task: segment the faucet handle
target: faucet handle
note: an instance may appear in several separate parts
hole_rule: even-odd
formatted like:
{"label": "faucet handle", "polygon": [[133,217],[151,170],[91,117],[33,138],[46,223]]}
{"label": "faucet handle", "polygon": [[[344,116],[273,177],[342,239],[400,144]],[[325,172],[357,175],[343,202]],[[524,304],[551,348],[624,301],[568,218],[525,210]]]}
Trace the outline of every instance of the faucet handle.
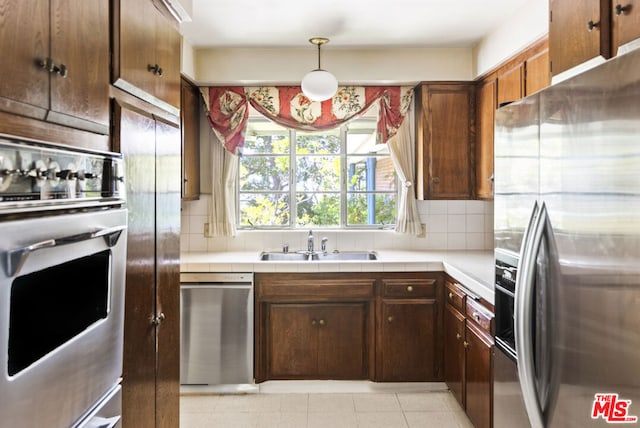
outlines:
{"label": "faucet handle", "polygon": [[326,252],[326,245],[329,239],[327,237],[323,237],[321,240],[321,250],[324,252]]}
{"label": "faucet handle", "polygon": [[283,246],[283,250],[282,250],[285,254],[289,252],[289,245],[288,243],[284,243]]}

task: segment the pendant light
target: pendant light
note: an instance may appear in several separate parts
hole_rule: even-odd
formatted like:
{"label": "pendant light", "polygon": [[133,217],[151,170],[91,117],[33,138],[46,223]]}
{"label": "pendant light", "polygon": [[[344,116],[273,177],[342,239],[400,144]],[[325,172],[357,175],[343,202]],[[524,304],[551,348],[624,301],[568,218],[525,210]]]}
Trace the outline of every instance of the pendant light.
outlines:
{"label": "pendant light", "polygon": [[318,47],[318,68],[307,73],[302,80],[301,85],[304,95],[312,101],[317,101],[321,102],[330,98],[336,93],[338,86],[337,79],[330,73],[325,70],[321,69],[320,62],[320,50],[322,45],[328,43],[330,39],[318,37],[314,37],[308,41]]}

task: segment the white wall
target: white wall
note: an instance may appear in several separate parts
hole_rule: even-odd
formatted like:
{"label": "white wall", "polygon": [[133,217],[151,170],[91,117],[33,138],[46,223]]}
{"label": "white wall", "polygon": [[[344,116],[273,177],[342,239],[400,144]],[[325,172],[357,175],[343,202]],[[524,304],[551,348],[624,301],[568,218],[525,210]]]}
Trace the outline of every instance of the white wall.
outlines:
{"label": "white wall", "polygon": [[474,71],[473,76],[474,78],[493,68],[516,53],[522,50],[536,40],[548,33],[548,26],[549,4],[548,0],[529,0],[508,20],[481,41],[473,50]]}
{"label": "white wall", "polygon": [[[468,48],[438,49],[430,48],[359,49],[332,48],[328,46],[322,49],[321,66],[336,76],[340,84],[411,84],[428,80],[469,80],[473,78],[472,50]],[[307,72],[317,67],[317,51],[312,47],[280,49],[234,48],[196,49],[196,81],[202,85],[213,84],[298,84]]]}
{"label": "white wall", "polygon": [[182,37],[181,50],[181,73],[183,74],[192,80],[195,80],[195,52],[192,46]]}

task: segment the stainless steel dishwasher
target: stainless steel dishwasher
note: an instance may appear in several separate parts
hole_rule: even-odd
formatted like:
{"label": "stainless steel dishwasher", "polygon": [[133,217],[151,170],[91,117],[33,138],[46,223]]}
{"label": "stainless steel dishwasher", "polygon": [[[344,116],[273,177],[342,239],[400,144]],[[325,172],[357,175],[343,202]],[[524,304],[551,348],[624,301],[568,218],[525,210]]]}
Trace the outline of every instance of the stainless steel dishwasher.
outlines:
{"label": "stainless steel dishwasher", "polygon": [[180,378],[182,391],[225,393],[252,392],[257,389],[253,381],[253,306],[253,273],[181,273],[181,367]]}

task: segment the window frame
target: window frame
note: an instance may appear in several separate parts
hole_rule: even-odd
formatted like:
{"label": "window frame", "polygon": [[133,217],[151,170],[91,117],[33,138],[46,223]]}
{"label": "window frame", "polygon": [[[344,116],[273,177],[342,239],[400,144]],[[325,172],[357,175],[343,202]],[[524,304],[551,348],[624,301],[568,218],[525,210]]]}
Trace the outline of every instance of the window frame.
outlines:
{"label": "window frame", "polygon": [[[394,196],[396,202],[399,197],[398,175],[394,167],[395,190],[389,191],[358,191],[348,190],[348,167],[347,158],[352,157],[374,157],[378,159],[391,159],[390,153],[383,154],[373,153],[360,154],[356,153],[347,153],[347,140],[349,123],[339,126],[340,151],[336,154],[316,153],[298,154],[296,150],[298,133],[308,133],[304,131],[300,131],[280,125],[283,130],[289,134],[289,153],[282,154],[262,153],[247,155],[253,157],[289,157],[289,191],[240,191],[240,167],[236,176],[237,182],[235,199],[236,209],[236,229],[241,230],[304,230],[310,227],[331,230],[380,230],[393,228],[396,223],[368,224],[348,225],[348,199],[350,195],[385,194]],[[289,225],[244,225],[240,223],[240,194],[270,194],[286,194],[289,198]],[[297,156],[324,157],[338,157],[340,165],[340,191],[318,191],[306,192],[297,190]],[[333,226],[319,225],[301,226],[297,225],[297,193],[305,193],[339,195],[340,201],[340,224]],[[361,117],[355,120],[371,122],[374,126],[377,122],[375,118]],[[309,133],[316,133],[329,132],[336,128],[323,131],[309,131]],[[248,120],[255,119],[263,120],[263,118],[252,117]]]}

